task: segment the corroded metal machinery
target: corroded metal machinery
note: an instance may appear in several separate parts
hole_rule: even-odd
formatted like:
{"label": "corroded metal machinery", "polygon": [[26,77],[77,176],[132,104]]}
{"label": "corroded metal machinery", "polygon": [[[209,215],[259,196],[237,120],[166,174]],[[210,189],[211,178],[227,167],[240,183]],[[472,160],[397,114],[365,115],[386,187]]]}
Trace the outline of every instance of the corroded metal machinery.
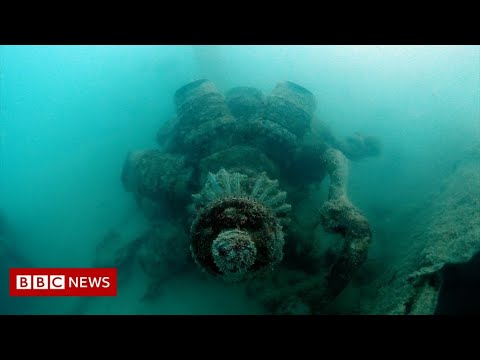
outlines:
{"label": "corroded metal machinery", "polygon": [[[132,258],[133,252],[152,279],[163,279],[163,274],[195,266],[222,281],[247,282],[247,293],[259,300],[270,313],[317,313],[343,290],[367,256],[371,235],[369,223],[347,196],[348,159],[355,160],[379,154],[380,146],[377,138],[357,135],[346,140],[337,140],[315,115],[316,99],[310,91],[290,81],[279,82],[269,95],[253,87],[235,87],[223,95],[210,80],[199,80],[183,86],[175,94],[176,117],[165,122],[157,134],[158,148],[131,152],[125,160],[121,178],[126,191],[133,193],[141,208],[148,207],[153,230],[132,243],[119,259],[119,264]],[[318,242],[311,234],[320,224],[326,232],[339,234],[341,245],[323,268],[306,269],[304,265],[316,260],[307,253],[299,252],[297,244]],[[321,183],[329,176],[328,199],[309,215],[315,220],[307,227],[300,220],[304,215],[299,212],[300,204],[311,199],[311,187]]]}

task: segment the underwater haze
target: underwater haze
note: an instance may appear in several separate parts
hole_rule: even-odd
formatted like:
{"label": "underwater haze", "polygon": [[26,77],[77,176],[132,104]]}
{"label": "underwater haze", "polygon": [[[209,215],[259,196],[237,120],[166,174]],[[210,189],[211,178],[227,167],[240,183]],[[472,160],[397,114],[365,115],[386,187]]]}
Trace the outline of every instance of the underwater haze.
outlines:
{"label": "underwater haze", "polygon": [[[340,295],[319,313],[351,314],[391,312],[376,305],[381,302],[382,277],[393,265],[405,270],[404,261],[419,243],[424,248],[434,223],[429,219],[433,213],[449,211],[434,207],[460,188],[465,199],[477,199],[480,183],[463,162],[480,143],[480,46],[361,45],[349,46],[152,46],[53,46],[0,46],[0,314],[262,314],[283,312],[251,296],[247,285],[227,282],[204,273],[193,261],[187,245],[186,270],[172,271],[178,266],[169,260],[160,260],[160,267],[166,268],[156,283],[144,270],[146,261],[135,262],[119,285],[117,297],[100,298],[54,297],[25,298],[8,296],[8,269],[16,267],[90,267],[98,265],[99,245],[107,240],[127,243],[148,231],[152,223],[139,198],[125,183],[125,158],[134,151],[149,149],[171,149],[156,136],[160,129],[177,115],[176,91],[195,80],[209,79],[224,96],[234,87],[256,88],[267,97],[282,80],[297,84],[311,92],[316,101],[312,125],[325,127],[338,139],[375,137],[381,144],[380,153],[356,159],[345,152],[348,163],[348,197],[368,221],[372,234],[367,258]],[[160,230],[190,234],[190,222],[176,221],[175,199],[163,204],[155,222]],[[315,217],[328,195],[328,176],[318,181],[315,198],[309,197],[303,210],[294,213],[297,218]],[[302,268],[301,252],[291,248],[292,239],[286,232],[284,269]],[[201,170],[194,170],[186,191],[190,195],[201,192],[204,183]],[[184,146],[188,162],[193,168],[207,157]],[[288,177],[279,165],[279,184],[290,194],[301,187],[282,179]],[[470,231],[467,236],[479,235],[478,222],[472,221],[461,227]],[[302,276],[321,277],[323,269],[302,270]],[[144,294],[152,282],[160,289],[146,300]],[[466,177],[452,188],[445,181],[453,176]],[[307,167],[297,172],[299,178],[316,170]],[[316,229],[316,243],[329,236]],[[417,305],[401,300],[408,312]],[[474,253],[462,258],[462,263],[472,260]],[[280,150],[269,158],[283,159]],[[189,151],[199,157],[188,161]],[[480,172],[476,158],[470,163]],[[477,244],[469,239],[470,248]]]}

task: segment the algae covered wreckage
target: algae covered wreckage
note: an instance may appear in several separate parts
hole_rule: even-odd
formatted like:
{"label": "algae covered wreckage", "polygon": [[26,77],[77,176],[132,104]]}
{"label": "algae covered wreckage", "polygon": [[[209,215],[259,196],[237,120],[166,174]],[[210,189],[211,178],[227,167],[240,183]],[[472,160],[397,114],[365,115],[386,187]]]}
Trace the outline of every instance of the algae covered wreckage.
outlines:
{"label": "algae covered wreckage", "polygon": [[[337,139],[316,116],[317,101],[310,91],[297,84],[287,81],[279,82],[268,95],[253,87],[236,87],[222,94],[212,81],[199,80],[181,87],[174,95],[177,116],[165,122],[156,135],[158,148],[132,151],[127,155],[121,173],[121,180],[126,191],[131,192],[150,222],[150,228],[146,233],[127,242],[118,241],[118,234],[110,233],[97,247],[97,264],[117,266],[121,276],[127,276],[132,261],[138,261],[152,280],[145,297],[153,297],[162,280],[195,267],[222,281],[246,282],[246,292],[264,306],[267,312],[277,314],[300,313],[320,313],[348,284],[367,257],[372,232],[368,221],[349,199],[347,193],[348,162],[380,154],[380,142],[376,137],[356,135],[345,139]],[[305,217],[301,204],[312,199],[312,191],[328,177],[328,198]],[[316,239],[313,234],[320,225],[326,233],[339,234],[337,243],[320,255],[314,251]]]}
{"label": "algae covered wreckage", "polygon": [[480,301],[480,142],[476,142],[464,152],[460,152],[458,159],[442,180],[442,185],[434,191],[428,203],[416,215],[409,227],[409,232],[404,240],[408,245],[391,265],[390,270],[380,275],[369,285],[375,295],[372,299],[364,302],[362,312],[370,314],[421,315],[446,314],[478,314]]}

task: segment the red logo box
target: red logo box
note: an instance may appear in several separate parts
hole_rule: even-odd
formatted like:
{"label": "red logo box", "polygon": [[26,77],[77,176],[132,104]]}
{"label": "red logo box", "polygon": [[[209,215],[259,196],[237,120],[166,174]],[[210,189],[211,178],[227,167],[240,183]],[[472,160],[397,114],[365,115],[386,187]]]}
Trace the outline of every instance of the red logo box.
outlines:
{"label": "red logo box", "polygon": [[113,268],[11,268],[9,277],[10,283],[10,296],[117,296],[117,269]]}

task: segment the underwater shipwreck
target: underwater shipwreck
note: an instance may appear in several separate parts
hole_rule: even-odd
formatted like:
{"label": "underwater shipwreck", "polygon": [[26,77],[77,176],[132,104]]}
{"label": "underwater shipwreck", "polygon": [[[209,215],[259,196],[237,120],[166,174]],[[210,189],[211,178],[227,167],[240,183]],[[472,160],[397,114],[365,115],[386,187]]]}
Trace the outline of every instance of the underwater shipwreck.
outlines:
{"label": "underwater shipwreck", "polygon": [[[380,155],[381,145],[379,138],[357,133],[344,139],[337,138],[315,114],[317,102],[313,94],[302,86],[288,81],[279,82],[269,95],[254,87],[234,87],[223,95],[212,81],[198,80],[183,86],[174,93],[176,116],[163,124],[156,135],[158,146],[152,149],[141,149],[129,152],[121,170],[121,181],[125,190],[131,193],[149,223],[149,229],[140,236],[120,242],[120,235],[113,231],[103,238],[96,248],[96,266],[117,266],[120,280],[128,278],[133,263],[139,264],[150,280],[144,299],[152,299],[158,295],[165,280],[186,271],[202,271],[219,281],[245,284],[246,294],[264,307],[267,314],[322,314],[351,282],[366,261],[373,234],[369,221],[349,198],[347,189],[349,162]],[[376,288],[374,301],[366,301],[360,313],[435,313],[441,288],[444,265],[457,260],[467,263],[480,249],[480,240],[468,242],[469,251],[464,251],[465,241],[452,242],[448,236],[424,235],[411,257],[407,257],[368,285]],[[480,212],[471,202],[480,205],[478,198],[465,200],[462,211]],[[323,185],[327,194],[321,202],[316,194]],[[448,217],[452,208],[439,208],[438,212]],[[472,230],[480,227],[478,220],[469,220]],[[438,246],[453,251],[436,252]],[[443,228],[440,222],[434,231]],[[441,221],[441,215],[431,221]]]}

